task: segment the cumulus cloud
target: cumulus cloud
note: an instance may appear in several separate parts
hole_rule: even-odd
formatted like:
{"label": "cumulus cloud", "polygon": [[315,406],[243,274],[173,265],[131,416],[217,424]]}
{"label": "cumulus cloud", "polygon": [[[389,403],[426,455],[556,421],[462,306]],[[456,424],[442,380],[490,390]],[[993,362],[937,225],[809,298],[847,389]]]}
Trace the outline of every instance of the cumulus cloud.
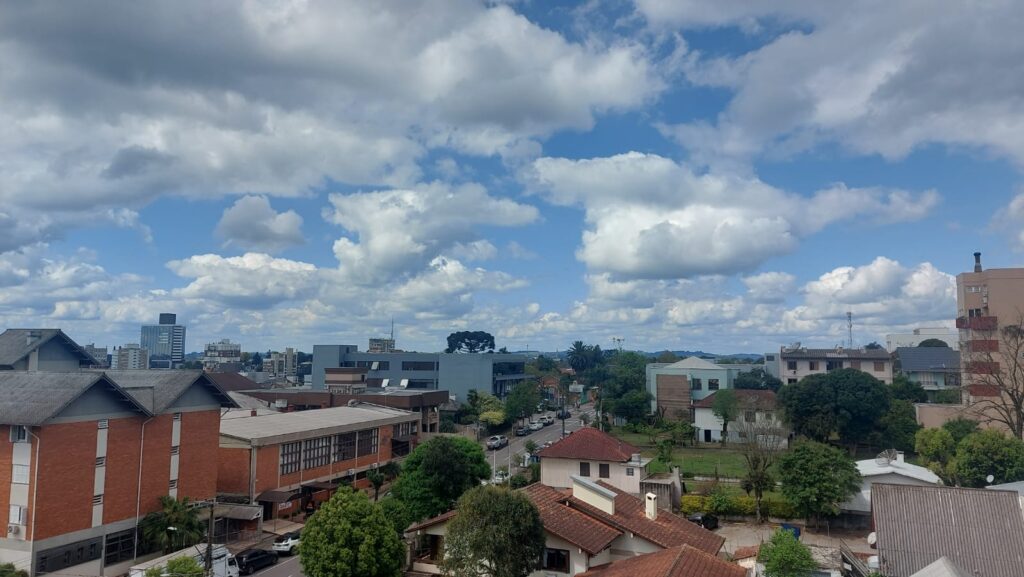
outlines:
{"label": "cumulus cloud", "polygon": [[240,198],[231,206],[225,210],[215,232],[225,239],[226,246],[234,245],[259,251],[275,252],[303,244],[304,240],[301,230],[303,218],[292,210],[281,213],[275,212],[266,196],[246,196]]}
{"label": "cumulus cloud", "polygon": [[1008,205],[997,212],[992,219],[994,226],[998,229],[1008,233],[1012,244],[1016,249],[1024,251],[1024,193],[1020,193],[1010,200]]}
{"label": "cumulus cloud", "polygon": [[283,302],[307,298],[314,295],[317,287],[315,266],[304,262],[275,258],[259,253],[247,253],[237,257],[224,257],[214,254],[205,254],[168,262],[167,267],[178,276],[194,279],[187,286],[175,290],[172,294],[185,298],[209,299],[244,308],[267,308]]}
{"label": "cumulus cloud", "polygon": [[878,223],[918,220],[936,205],[940,197],[933,191],[915,194],[906,191],[871,188],[849,188],[840,184],[807,197],[777,189],[753,177],[714,172],[697,174],[689,168],[661,156],[632,152],[611,157],[579,160],[546,157],[536,160],[523,176],[531,186],[554,204],[583,206],[587,225],[577,257],[593,270],[631,278],[676,278],[749,271],[772,257],[793,251],[802,239],[834,223],[861,217]]}
{"label": "cumulus cloud", "polygon": [[787,297],[792,296],[796,281],[795,275],[783,272],[767,272],[749,276],[743,277],[742,281],[747,289],[747,297],[756,302],[774,303],[783,302]]}

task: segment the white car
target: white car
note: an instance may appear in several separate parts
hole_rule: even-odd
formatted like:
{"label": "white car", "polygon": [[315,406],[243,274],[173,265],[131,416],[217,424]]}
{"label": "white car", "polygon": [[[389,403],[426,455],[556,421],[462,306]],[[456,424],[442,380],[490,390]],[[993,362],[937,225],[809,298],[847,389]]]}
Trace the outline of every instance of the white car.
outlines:
{"label": "white car", "polygon": [[272,550],[279,553],[287,555],[291,555],[296,552],[301,540],[301,534],[300,530],[295,532],[287,533],[276,538],[272,546]]}
{"label": "white car", "polygon": [[498,470],[494,475],[490,483],[494,485],[498,485],[505,484],[508,480],[508,473],[502,470]]}
{"label": "white car", "polygon": [[531,421],[529,424],[529,429],[532,431],[537,431],[542,429],[544,425],[541,422],[537,421]]}

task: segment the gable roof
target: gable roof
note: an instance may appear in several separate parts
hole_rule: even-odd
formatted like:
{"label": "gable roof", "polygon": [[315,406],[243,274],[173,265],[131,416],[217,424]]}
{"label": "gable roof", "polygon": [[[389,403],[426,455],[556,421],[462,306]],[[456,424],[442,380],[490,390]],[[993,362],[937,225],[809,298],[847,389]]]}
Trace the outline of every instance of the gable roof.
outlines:
{"label": "gable roof", "polygon": [[205,375],[216,383],[224,392],[254,390],[265,389],[266,387],[247,377],[237,373],[223,372],[209,372]]}
{"label": "gable roof", "polygon": [[[727,389],[734,391],[738,402],[741,408],[747,409],[766,410],[774,410],[776,407],[776,397],[775,392],[768,390]],[[713,407],[714,399],[720,390],[715,392],[704,398],[694,402],[693,406],[696,408],[705,408],[709,409]]]}
{"label": "gable roof", "polygon": [[910,577],[973,577],[959,567],[948,558],[943,556],[914,574]]}
{"label": "gable roof", "polygon": [[0,336],[0,366],[12,366],[46,343],[56,338],[89,365],[98,365],[97,360],[88,353],[79,345],[59,329],[6,329]]}
{"label": "gable roof", "polygon": [[708,361],[695,356],[692,356],[668,365],[662,368],[675,369],[691,369],[714,370],[726,370],[726,367]]}
{"label": "gable roof", "polygon": [[715,556],[686,545],[683,545],[634,557],[591,569],[577,577],[745,577],[748,572],[745,568],[720,559]]}
{"label": "gable roof", "polygon": [[890,474],[893,474],[915,479],[935,485],[941,485],[942,481],[937,475],[927,468],[905,462],[895,461],[888,461],[884,463],[880,463],[877,459],[866,459],[855,462],[858,470],[862,477],[866,477]]}
{"label": "gable roof", "polygon": [[960,351],[947,347],[898,347],[895,354],[899,360],[902,372],[941,372],[960,373]]}
{"label": "gable roof", "polygon": [[537,454],[542,458],[554,458],[577,459],[593,461],[628,462],[633,455],[642,452],[637,448],[593,427],[583,427],[542,450]]}
{"label": "gable roof", "polygon": [[874,484],[872,490],[872,514],[877,536],[877,545],[881,573],[891,577],[910,577],[944,555],[969,574],[978,577],[1019,577],[1024,566],[1024,521],[1017,493],[982,489],[885,484]]}
{"label": "gable roof", "polygon": [[145,416],[152,416],[151,412],[131,395],[111,379],[101,373],[89,372],[47,372],[1,371],[0,376],[0,423],[17,425],[38,426],[55,417],[87,391],[96,386],[102,387],[110,393],[120,398],[127,406]]}
{"label": "gable roof", "polygon": [[1013,482],[991,485],[986,486],[986,489],[995,490],[1014,491],[1018,493],[1024,498],[1024,481],[1016,481],[1018,482]]}
{"label": "gable roof", "polygon": [[237,408],[237,404],[213,381],[205,376],[203,372],[196,370],[172,370],[142,370],[104,371],[104,373],[120,385],[140,403],[155,414],[165,413],[192,385],[203,386],[219,400],[222,407]]}

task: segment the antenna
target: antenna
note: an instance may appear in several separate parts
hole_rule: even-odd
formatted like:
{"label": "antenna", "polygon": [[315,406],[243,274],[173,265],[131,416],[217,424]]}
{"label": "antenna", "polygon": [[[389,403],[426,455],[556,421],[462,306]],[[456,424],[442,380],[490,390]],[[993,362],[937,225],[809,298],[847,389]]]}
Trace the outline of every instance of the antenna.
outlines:
{"label": "antenna", "polygon": [[853,330],[852,311],[847,311],[848,339],[848,348],[853,350]]}

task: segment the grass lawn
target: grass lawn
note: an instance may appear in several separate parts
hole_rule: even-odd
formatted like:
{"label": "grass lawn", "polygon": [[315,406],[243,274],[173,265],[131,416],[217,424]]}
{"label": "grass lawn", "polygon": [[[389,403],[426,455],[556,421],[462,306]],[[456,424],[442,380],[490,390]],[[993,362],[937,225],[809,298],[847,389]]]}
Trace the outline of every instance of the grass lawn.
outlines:
{"label": "grass lawn", "polygon": [[[674,448],[672,464],[678,466],[683,477],[706,476],[714,476],[717,470],[719,477],[734,478],[742,478],[746,472],[745,462],[740,451],[711,444],[704,444],[690,447]],[[616,427],[611,433],[621,440],[642,448],[645,457],[656,457],[656,451],[652,446],[648,435],[628,432]],[[668,471],[668,465],[654,460],[649,468],[652,473]]]}

